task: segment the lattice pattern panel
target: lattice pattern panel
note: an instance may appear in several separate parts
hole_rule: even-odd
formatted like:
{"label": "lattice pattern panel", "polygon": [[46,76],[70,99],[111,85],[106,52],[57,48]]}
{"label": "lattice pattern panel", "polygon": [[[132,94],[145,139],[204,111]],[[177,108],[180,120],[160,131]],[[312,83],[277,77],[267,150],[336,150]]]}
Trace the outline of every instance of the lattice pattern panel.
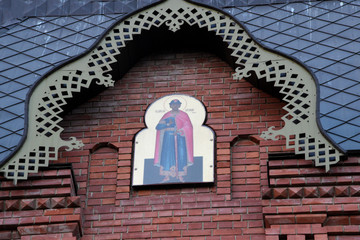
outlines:
{"label": "lattice pattern panel", "polygon": [[[227,9],[234,16],[239,18],[261,42],[271,49],[277,49],[298,59],[309,67],[318,79],[319,87],[319,120],[327,134],[332,139],[341,147],[348,151],[360,149],[360,95],[359,52],[360,38],[354,36],[360,36],[358,25],[360,21],[360,0],[330,1],[275,1],[279,4],[251,5],[248,1],[244,1],[250,5],[240,7],[241,2],[231,6],[232,1],[226,1]],[[211,2],[225,2],[219,0]]]}
{"label": "lattice pattern panel", "polygon": [[286,137],[287,148],[294,149],[297,154],[304,154],[307,160],[314,160],[316,166],[325,166],[327,172],[331,165],[339,161],[341,154],[321,133],[316,122],[316,84],[310,73],[299,64],[290,61],[280,56],[273,56],[270,54],[264,58],[261,57],[262,61],[246,64],[243,69],[237,67],[235,78],[240,78],[248,76],[253,72],[258,79],[264,79],[268,82],[272,82],[274,86],[280,88],[280,93],[284,94],[283,101],[288,103],[284,108],[288,113],[282,117],[286,125],[280,130],[274,130],[274,127],[270,127],[268,131],[263,132],[261,135],[262,138],[276,140],[281,135]]}
{"label": "lattice pattern panel", "polygon": [[[21,19],[18,23],[11,25],[5,33],[0,26],[0,99],[0,165],[3,165],[20,143],[24,134],[26,97],[34,83],[38,82],[42,75],[52,69],[52,68],[87,50],[112,23],[116,22],[124,14],[109,15],[107,16],[100,14],[85,16],[64,16],[64,11],[62,17],[30,17],[25,19]],[[20,2],[9,1],[17,8],[19,14],[21,11]],[[38,1],[34,2],[28,1],[32,5],[46,5],[48,1],[41,3]],[[10,11],[1,1],[0,13],[5,8],[4,11]],[[38,14],[45,14],[42,10]]]}
{"label": "lattice pattern panel", "polygon": [[71,98],[73,93],[89,87],[92,81],[107,86],[114,85],[109,73],[112,69],[111,64],[117,61],[116,56],[121,54],[120,49],[126,46],[126,42],[132,40],[133,36],[151,28],[166,25],[170,31],[177,31],[185,24],[206,28],[222,37],[232,51],[232,56],[236,57],[236,63],[240,66],[233,78],[241,78],[254,71],[258,78],[270,82],[274,82],[275,86],[281,88],[281,92],[285,94],[284,100],[288,103],[285,108],[289,113],[282,118],[286,123],[284,128],[276,131],[271,128],[261,135],[265,138],[275,139],[279,135],[284,135],[287,139],[287,146],[295,149],[296,153],[305,153],[307,158],[315,160],[316,165],[323,166],[328,170],[330,165],[339,161],[340,153],[332,145],[319,131],[316,121],[316,86],[313,78],[302,66],[290,60],[266,50],[257,44],[244,30],[241,26],[228,16],[220,12],[179,0],[169,0],[134,14],[118,24],[109,31],[92,51],[83,57],[63,67],[44,79],[37,87],[30,98],[29,115],[28,139],[17,153],[1,170],[7,178],[18,179],[26,179],[29,172],[36,172],[38,166],[47,166],[50,160],[56,160],[58,149],[63,146],[67,146],[68,150],[81,147],[82,143],[74,138],[66,142],[59,137],[63,129],[57,125],[62,120],[59,115],[68,98]]}

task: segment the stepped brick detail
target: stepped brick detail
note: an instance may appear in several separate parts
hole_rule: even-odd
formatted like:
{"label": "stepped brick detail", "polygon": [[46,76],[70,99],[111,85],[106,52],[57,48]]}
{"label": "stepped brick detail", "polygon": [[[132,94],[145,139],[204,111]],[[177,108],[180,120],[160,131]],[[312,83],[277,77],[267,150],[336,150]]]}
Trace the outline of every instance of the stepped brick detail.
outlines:
{"label": "stepped brick detail", "polygon": [[30,175],[28,181],[19,182],[15,186],[11,180],[0,179],[0,190],[1,196],[0,207],[1,211],[0,216],[0,239],[20,239],[24,240],[37,239],[79,239],[81,235],[81,217],[80,196],[76,196],[76,189],[73,183],[74,179],[70,165],[65,166],[54,166],[49,169],[42,169],[39,173]]}

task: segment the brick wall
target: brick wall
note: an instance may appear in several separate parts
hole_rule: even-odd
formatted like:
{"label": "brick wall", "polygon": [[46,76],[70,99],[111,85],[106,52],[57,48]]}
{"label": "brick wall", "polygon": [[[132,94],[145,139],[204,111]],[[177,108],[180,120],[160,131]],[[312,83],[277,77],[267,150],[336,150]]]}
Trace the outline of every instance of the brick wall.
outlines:
{"label": "brick wall", "polygon": [[[260,186],[267,183],[266,164],[267,152],[283,151],[283,140],[260,145],[259,133],[267,127],[281,125],[282,102],[255,88],[249,82],[232,80],[233,70],[223,61],[211,54],[203,53],[172,53],[151,56],[141,60],[113,88],[109,89],[77,108],[65,118],[64,124],[66,131],[65,137],[74,135],[82,139],[86,145],[83,151],[63,152],[61,162],[72,162],[79,187],[79,191],[84,209],[84,239],[111,238],[157,238],[176,237],[189,238],[198,237],[210,239],[227,239],[241,236],[246,239],[263,239],[265,235]],[[130,188],[132,141],[136,133],[144,127],[144,112],[149,104],[161,97],[173,93],[189,94],[204,102],[208,112],[207,123],[215,132],[217,137],[216,183],[212,186],[200,187],[193,186],[180,188],[159,187],[152,189],[136,190]]]}
{"label": "brick wall", "polygon": [[[72,110],[65,118],[61,125],[65,128],[63,139],[74,135],[85,143],[83,150],[61,151],[58,163],[72,164],[78,190],[74,196],[78,199],[77,205],[61,205],[59,213],[56,203],[48,206],[61,217],[57,218],[52,216],[41,222],[36,221],[37,217],[46,219],[49,210],[28,210],[19,206],[15,214],[9,202],[18,199],[27,202],[34,198],[22,192],[17,197],[10,192],[20,186],[27,186],[27,181],[15,186],[1,185],[2,199],[7,199],[0,207],[2,214],[0,220],[7,224],[0,229],[0,236],[6,239],[12,238],[35,239],[47,235],[56,239],[78,238],[85,239],[142,239],[146,238],[163,239],[247,239],[288,240],[355,239],[359,231],[360,216],[359,212],[360,180],[357,174],[359,158],[353,157],[326,173],[320,168],[314,168],[311,161],[294,158],[284,147],[285,140],[265,141],[257,137],[261,132],[271,126],[279,127],[283,124],[281,120],[283,102],[256,88],[244,80],[236,81],[232,79],[233,70],[224,62],[212,54],[197,52],[159,54],[147,57],[138,62],[116,85]],[[135,134],[144,127],[144,113],[148,105],[161,97],[173,93],[187,94],[197,98],[205,104],[208,112],[206,124],[215,131],[217,138],[215,183],[210,186],[163,187],[141,189],[130,188],[132,143]],[[40,172],[44,190],[60,177],[48,178],[45,170]],[[45,196],[36,195],[36,204],[41,198],[50,199],[56,198],[57,191]],[[269,159],[270,153],[284,153],[277,157]],[[72,229],[63,232],[58,229]],[[32,217],[29,221],[25,215]]]}

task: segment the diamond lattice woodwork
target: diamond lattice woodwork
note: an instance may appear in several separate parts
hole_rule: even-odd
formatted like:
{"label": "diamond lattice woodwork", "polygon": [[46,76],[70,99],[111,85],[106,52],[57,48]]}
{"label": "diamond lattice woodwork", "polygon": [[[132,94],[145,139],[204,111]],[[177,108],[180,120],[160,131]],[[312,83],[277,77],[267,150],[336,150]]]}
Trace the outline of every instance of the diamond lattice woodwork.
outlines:
{"label": "diamond lattice woodwork", "polygon": [[276,139],[281,135],[286,137],[287,147],[292,148],[299,154],[304,154],[307,159],[314,160],[317,166],[325,166],[327,171],[332,164],[337,163],[342,154],[323,136],[317,124],[316,107],[316,83],[311,74],[299,63],[265,49],[261,46],[245,31],[243,27],[232,18],[222,12],[185,1],[177,0],[168,0],[134,14],[116,24],[99,42],[90,52],[75,61],[68,63],[41,80],[32,93],[29,101],[27,138],[21,147],[1,169],[7,179],[26,179],[29,173],[37,172],[39,167],[48,166],[50,160],[56,160],[59,147],[65,147],[69,150],[82,147],[82,142],[73,138],[66,140],[60,139],[60,133],[64,130],[57,124],[63,119],[58,115],[63,111],[62,107],[67,104],[66,100],[72,98],[73,94],[89,87],[92,82],[109,87],[114,83],[109,73],[113,70],[111,65],[117,61],[115,57],[121,53],[121,49],[126,47],[127,42],[132,40],[135,35],[141,34],[144,30],[165,25],[169,30],[174,32],[180,29],[185,23],[191,26],[202,28],[212,31],[226,42],[236,61],[237,68],[233,78],[238,79],[254,74],[262,81],[273,82],[275,87],[281,88],[280,92],[284,94],[283,100],[288,103],[284,109],[288,112],[283,118],[285,125],[281,130],[270,129],[262,133],[262,137],[266,139]]}

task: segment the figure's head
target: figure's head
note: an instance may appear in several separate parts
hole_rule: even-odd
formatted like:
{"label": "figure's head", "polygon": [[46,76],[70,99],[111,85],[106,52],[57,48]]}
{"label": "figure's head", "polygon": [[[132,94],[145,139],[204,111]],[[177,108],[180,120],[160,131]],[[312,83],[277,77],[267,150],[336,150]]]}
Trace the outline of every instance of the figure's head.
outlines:
{"label": "figure's head", "polygon": [[170,105],[169,103],[171,109],[176,110],[178,110],[180,108],[181,104],[181,102],[177,99],[173,99],[170,103]]}

